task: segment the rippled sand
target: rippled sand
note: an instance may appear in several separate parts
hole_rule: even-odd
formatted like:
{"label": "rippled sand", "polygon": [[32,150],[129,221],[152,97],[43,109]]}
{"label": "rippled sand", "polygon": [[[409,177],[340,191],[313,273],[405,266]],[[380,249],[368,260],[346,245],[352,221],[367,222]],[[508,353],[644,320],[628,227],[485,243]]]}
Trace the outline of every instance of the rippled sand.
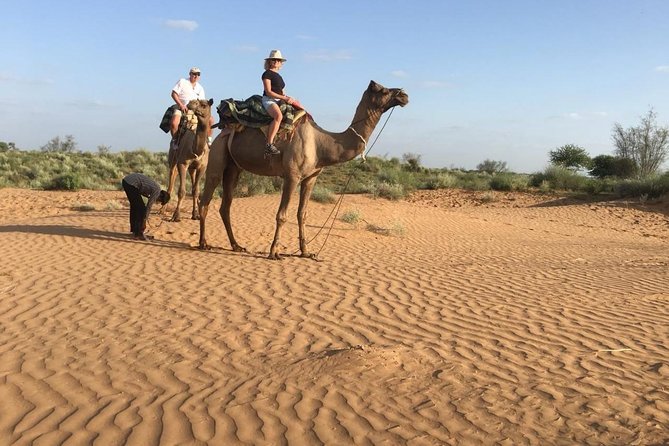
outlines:
{"label": "rippled sand", "polygon": [[[491,197],[456,191],[418,193],[409,201],[393,202],[362,196],[345,196],[340,214],[356,209],[362,218],[357,225],[336,221],[325,246],[326,229],[309,245],[321,261],[289,256],[280,262],[267,260],[278,202],[278,195],[236,199],[232,206],[236,237],[249,253],[231,253],[214,200],[207,219],[209,242],[218,248],[205,253],[196,249],[200,225],[196,221],[166,222],[154,215],[153,243],[130,240],[123,192],[53,192],[0,189],[0,445],[164,445],[309,444],[468,445],[661,445],[669,443],[669,220],[666,206],[608,202],[576,202],[555,197],[498,194]],[[333,206],[311,202],[308,235],[316,235]],[[294,202],[282,239],[288,254],[298,251]]]}

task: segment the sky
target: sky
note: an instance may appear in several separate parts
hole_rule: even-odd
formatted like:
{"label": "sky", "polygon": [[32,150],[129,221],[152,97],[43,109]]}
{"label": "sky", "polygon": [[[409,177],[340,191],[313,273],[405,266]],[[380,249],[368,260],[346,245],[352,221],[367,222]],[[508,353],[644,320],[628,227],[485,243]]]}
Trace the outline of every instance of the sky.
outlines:
{"label": "sky", "polygon": [[472,169],[486,159],[506,162],[511,171],[533,173],[548,166],[549,151],[570,143],[584,148],[590,155],[613,154],[612,129],[617,122],[626,128],[638,124],[641,117],[654,108],[660,125],[669,126],[669,0],[461,0],[350,0],[216,1],[38,0],[0,1],[0,141],[13,142],[21,150],[37,150],[55,137],[73,136],[79,150],[94,152],[106,145],[112,152],[141,149],[166,152],[170,138],[157,127],[166,108],[172,104],[171,89],[194,65],[202,70],[201,84],[216,106],[224,98],[243,99],[262,92],[262,66],[271,49],[280,49],[287,61],[280,72],[286,83],[286,93],[302,102],[322,129],[344,132],[369,81],[404,89],[411,99],[407,107],[395,109],[379,135],[386,113],[371,140],[379,136],[369,155],[392,158],[408,153],[420,155],[424,166]]}

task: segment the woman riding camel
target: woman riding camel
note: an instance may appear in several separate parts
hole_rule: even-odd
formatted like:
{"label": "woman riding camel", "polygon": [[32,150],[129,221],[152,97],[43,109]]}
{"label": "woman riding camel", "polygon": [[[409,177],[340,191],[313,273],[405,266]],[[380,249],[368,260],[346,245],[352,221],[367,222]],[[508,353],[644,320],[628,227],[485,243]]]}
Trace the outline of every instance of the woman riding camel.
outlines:
{"label": "woman riding camel", "polygon": [[265,70],[261,77],[264,89],[263,93],[262,102],[264,108],[273,119],[269,126],[267,137],[265,155],[276,155],[281,153],[274,144],[274,140],[279,129],[283,116],[279,106],[281,101],[285,101],[288,105],[299,106],[299,101],[284,94],[285,83],[282,77],[278,72],[286,60],[282,55],[280,50],[271,50],[269,56],[265,60],[264,66]]}

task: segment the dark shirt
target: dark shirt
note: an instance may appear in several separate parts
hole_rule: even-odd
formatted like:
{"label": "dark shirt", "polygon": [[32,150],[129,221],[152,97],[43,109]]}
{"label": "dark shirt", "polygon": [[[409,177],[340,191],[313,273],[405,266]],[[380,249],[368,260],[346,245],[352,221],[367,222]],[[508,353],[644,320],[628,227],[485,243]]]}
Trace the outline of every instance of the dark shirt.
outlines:
{"label": "dark shirt", "polygon": [[123,180],[130,185],[136,188],[141,195],[148,198],[146,206],[145,218],[149,217],[151,208],[159,196],[161,189],[157,183],[147,176],[139,173],[132,173],[123,178]]}
{"label": "dark shirt", "polygon": [[[271,70],[266,70],[262,75],[262,80],[269,79],[271,83],[271,91],[279,95],[283,95],[283,90],[285,87],[285,83],[282,77],[278,73]],[[263,93],[266,97],[268,92],[265,91]]]}

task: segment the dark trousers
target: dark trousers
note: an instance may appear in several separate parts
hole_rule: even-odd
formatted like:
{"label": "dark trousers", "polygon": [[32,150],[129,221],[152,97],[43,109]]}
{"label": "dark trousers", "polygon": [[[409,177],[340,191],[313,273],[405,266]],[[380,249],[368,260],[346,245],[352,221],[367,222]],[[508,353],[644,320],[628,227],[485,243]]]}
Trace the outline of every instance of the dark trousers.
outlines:
{"label": "dark trousers", "polygon": [[146,206],[138,189],[123,180],[122,185],[125,192],[130,203],[130,230],[135,235],[143,235],[143,230],[142,228],[146,210]]}

